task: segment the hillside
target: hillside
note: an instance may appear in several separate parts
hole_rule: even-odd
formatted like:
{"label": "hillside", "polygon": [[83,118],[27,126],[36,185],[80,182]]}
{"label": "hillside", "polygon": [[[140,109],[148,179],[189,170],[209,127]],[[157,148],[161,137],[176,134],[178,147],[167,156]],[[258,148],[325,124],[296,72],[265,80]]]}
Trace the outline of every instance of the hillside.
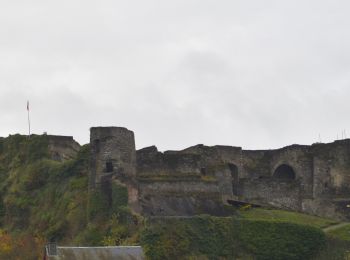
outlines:
{"label": "hillside", "polygon": [[37,259],[42,252],[43,245],[50,241],[55,241],[62,245],[88,246],[93,245],[129,245],[142,244],[149,259],[233,259],[237,258],[246,259],[343,259],[349,247],[348,225],[342,226],[325,234],[322,229],[339,224],[335,221],[293,212],[265,209],[232,209],[232,217],[213,217],[204,215],[187,218],[144,218],[131,212],[127,205],[128,195],[124,186],[113,183],[112,190],[113,206],[106,205],[103,193],[96,192],[92,195],[88,189],[88,181],[90,149],[89,145],[82,146],[76,156],[68,160],[55,161],[49,153],[47,136],[32,136],[29,140],[26,136],[15,135],[0,139],[0,259],[33,259]]}
{"label": "hillside", "polygon": [[[59,162],[51,160],[48,149],[48,140],[46,136],[31,136],[30,140],[26,136],[14,135],[0,140],[0,218],[2,239],[0,239],[0,258],[14,257],[18,254],[30,254],[34,245],[38,254],[41,254],[45,243],[49,241],[55,241],[65,245],[99,245],[120,244],[133,234],[137,221],[129,220],[131,215],[126,207],[127,198],[121,198],[114,209],[105,209],[102,204],[91,200],[89,207],[90,216],[88,222],[88,179],[89,145],[82,146],[76,157],[70,160]],[[115,194],[125,196],[125,190],[121,186]],[[29,245],[20,248],[19,244]]]}

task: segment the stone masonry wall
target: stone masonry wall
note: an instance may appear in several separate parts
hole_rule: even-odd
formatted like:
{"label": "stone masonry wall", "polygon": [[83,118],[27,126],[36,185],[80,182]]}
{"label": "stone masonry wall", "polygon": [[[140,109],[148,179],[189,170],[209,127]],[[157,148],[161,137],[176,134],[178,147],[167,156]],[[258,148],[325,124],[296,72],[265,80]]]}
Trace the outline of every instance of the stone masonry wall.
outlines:
{"label": "stone masonry wall", "polygon": [[133,132],[121,127],[94,127],[90,129],[91,157],[91,170],[93,171],[92,182],[93,184],[100,183],[104,177],[114,174],[123,179],[124,178],[131,179],[135,177],[136,157],[134,136]]}
{"label": "stone masonry wall", "polygon": [[147,215],[164,215],[168,216],[189,215],[208,213],[215,215],[220,215],[223,211],[222,204],[220,203],[221,199],[220,192],[218,189],[217,183],[213,183],[200,181],[181,181],[165,181],[143,182],[139,183],[140,202],[143,213]]}
{"label": "stone masonry wall", "polygon": [[74,158],[80,148],[80,145],[70,136],[65,136],[47,135],[49,153],[52,159],[58,161],[62,161]]}
{"label": "stone masonry wall", "polygon": [[313,191],[313,157],[310,151],[310,146],[293,145],[281,149],[270,151],[271,155],[270,166],[270,172],[271,176],[274,173],[278,166],[285,164],[292,167],[296,175],[296,179],[300,182],[300,188],[301,196],[305,198],[311,198]]}
{"label": "stone masonry wall", "polygon": [[[328,144],[317,144],[310,146],[294,145],[274,150],[243,150],[239,147],[223,146],[211,146],[198,145],[179,151],[159,152],[155,146],[149,147],[135,151],[134,137],[132,132],[124,128],[109,128],[91,128],[91,146],[92,150],[91,167],[91,186],[97,185],[104,177],[113,176],[127,185],[134,201],[138,200],[140,205],[141,213],[148,215],[190,215],[204,213],[219,215],[224,213],[224,206],[235,200],[257,203],[324,216],[346,219],[350,217],[350,140],[343,140]],[[110,165],[114,165],[112,173],[107,170]],[[288,177],[285,173],[279,171],[288,171]]]}
{"label": "stone masonry wall", "polygon": [[301,211],[302,206],[301,193],[300,183],[297,181],[283,181],[277,180],[270,178],[265,178],[263,179],[259,179],[253,180],[245,179],[241,180],[239,188],[240,191],[239,198],[241,200],[253,203],[265,205],[271,205],[283,209]]}

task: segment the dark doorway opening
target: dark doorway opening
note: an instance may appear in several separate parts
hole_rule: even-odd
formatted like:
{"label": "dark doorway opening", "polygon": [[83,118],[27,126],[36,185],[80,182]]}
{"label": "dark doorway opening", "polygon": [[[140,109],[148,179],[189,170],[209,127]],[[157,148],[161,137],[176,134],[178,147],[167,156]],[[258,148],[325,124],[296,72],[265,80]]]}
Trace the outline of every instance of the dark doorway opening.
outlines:
{"label": "dark doorway opening", "polygon": [[273,177],[277,179],[290,180],[294,180],[296,177],[296,175],[292,167],[286,164],[282,164],[276,169],[273,175]]}
{"label": "dark doorway opening", "polygon": [[228,164],[230,170],[232,181],[232,187],[233,195],[238,195],[238,179],[239,181],[238,172],[238,167],[236,165],[229,163],[231,164]]}
{"label": "dark doorway opening", "polygon": [[114,169],[113,164],[112,162],[106,162],[106,172],[108,173],[113,172]]}

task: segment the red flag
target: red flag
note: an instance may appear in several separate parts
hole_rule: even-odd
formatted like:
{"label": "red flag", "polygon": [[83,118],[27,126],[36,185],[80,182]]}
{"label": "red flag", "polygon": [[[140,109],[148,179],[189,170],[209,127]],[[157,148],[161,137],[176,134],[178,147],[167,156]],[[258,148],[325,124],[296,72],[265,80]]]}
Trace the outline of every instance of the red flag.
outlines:
{"label": "red flag", "polygon": [[29,101],[27,101],[27,111],[29,111]]}

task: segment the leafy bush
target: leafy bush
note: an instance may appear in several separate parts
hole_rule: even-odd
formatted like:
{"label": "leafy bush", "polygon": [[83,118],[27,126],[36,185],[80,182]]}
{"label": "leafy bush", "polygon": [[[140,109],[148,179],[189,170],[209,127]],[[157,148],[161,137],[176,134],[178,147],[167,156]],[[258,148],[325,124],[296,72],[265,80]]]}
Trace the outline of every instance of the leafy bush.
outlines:
{"label": "leafy bush", "polygon": [[93,246],[100,246],[102,241],[104,237],[104,230],[102,230],[100,226],[90,223],[89,223],[86,228],[87,229],[82,230],[82,232],[76,237],[74,241],[76,245]]}
{"label": "leafy bush", "polygon": [[109,200],[107,194],[102,191],[103,190],[97,189],[95,190],[91,190],[89,193],[89,203],[88,210],[89,220],[92,221],[96,221],[96,219],[98,219],[97,221],[102,221],[106,219],[110,216],[110,211],[111,209],[109,204],[108,201]]}
{"label": "leafy bush", "polygon": [[126,207],[128,204],[128,192],[126,187],[116,183],[112,183],[112,205],[113,211],[117,212],[120,207]]}
{"label": "leafy bush", "polygon": [[[109,189],[105,189],[98,187],[90,191],[89,196],[89,208],[88,206],[89,214],[89,220],[94,221],[97,217],[101,222],[104,218],[106,220],[110,218],[114,214],[118,214],[123,213],[124,209],[128,204],[128,192],[126,187],[120,184],[113,182]],[[108,192],[110,188],[111,192]]]}
{"label": "leafy bush", "polygon": [[39,256],[42,257],[44,243],[43,239],[24,234],[19,236],[13,236],[2,230],[0,230],[0,259],[23,259],[23,256],[25,256],[25,259],[32,260],[37,260]]}

